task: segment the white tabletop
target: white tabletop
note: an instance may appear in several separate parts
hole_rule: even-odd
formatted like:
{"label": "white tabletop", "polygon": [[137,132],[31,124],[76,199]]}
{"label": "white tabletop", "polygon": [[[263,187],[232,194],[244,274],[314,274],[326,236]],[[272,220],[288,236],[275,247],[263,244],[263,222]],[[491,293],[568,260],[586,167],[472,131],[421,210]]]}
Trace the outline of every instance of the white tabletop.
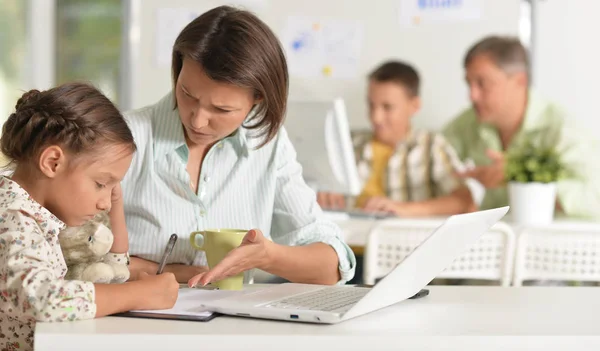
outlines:
{"label": "white tabletop", "polygon": [[319,325],[220,316],[209,322],[168,321],[109,317],[94,320],[64,323],[39,323],[36,328],[35,345],[36,350],[171,350],[320,350],[338,346],[342,350],[396,350],[403,349],[484,350],[531,349],[550,350],[600,350],[600,288],[586,287],[529,287],[517,288],[454,286],[432,286],[428,297],[417,300],[408,300],[387,308],[335,325]]}
{"label": "white tabletop", "polygon": [[[324,212],[324,218],[332,221],[339,225],[342,230],[346,243],[353,248],[360,248],[366,246],[368,236],[372,228],[381,221],[373,218],[369,218],[351,217],[344,213],[330,212]],[[600,230],[600,222],[589,221],[578,219],[558,216],[548,227],[585,229],[597,231]],[[506,223],[512,227],[516,234],[525,227],[511,223],[511,218],[508,214],[502,221]],[[401,222],[405,220],[414,220],[414,218],[391,218],[384,221],[391,222],[397,221]],[[442,222],[448,217],[431,217],[420,219],[432,220]]]}

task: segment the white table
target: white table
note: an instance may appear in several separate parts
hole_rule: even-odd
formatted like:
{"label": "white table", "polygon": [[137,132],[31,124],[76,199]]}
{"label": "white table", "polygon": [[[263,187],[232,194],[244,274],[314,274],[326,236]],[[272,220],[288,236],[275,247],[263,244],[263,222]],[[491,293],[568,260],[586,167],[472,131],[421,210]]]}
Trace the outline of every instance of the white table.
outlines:
{"label": "white table", "polygon": [[540,350],[600,350],[600,288],[536,287],[511,288],[456,286],[430,286],[430,296],[417,300],[408,300],[387,308],[335,325],[320,325],[226,317],[219,317],[208,323],[197,322],[167,321],[110,317],[94,320],[64,323],[39,323],[36,328],[35,350],[101,350],[105,351],[132,350],[321,350],[338,348],[342,350],[405,350],[409,349],[428,350],[511,350],[515,349]]}
{"label": "white table", "polygon": [[[341,227],[346,243],[358,254],[362,254],[367,242],[370,231],[380,220],[368,218],[355,218],[343,213],[329,212],[324,212],[324,218],[333,221]],[[592,228],[598,231],[599,222],[587,221],[564,217],[557,217],[550,226],[581,228]],[[510,222],[510,216],[507,216],[501,220],[510,225],[516,234],[523,228]],[[434,220],[438,220],[441,222],[447,217],[429,217],[423,219]],[[390,219],[386,219],[386,221],[402,221],[407,219],[399,218],[394,218]]]}

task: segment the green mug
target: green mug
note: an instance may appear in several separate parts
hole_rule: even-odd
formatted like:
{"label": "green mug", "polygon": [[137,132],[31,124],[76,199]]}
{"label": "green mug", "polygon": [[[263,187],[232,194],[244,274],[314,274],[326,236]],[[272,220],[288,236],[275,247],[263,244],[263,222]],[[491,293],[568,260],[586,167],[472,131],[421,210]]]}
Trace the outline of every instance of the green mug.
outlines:
{"label": "green mug", "polygon": [[[192,232],[190,235],[190,242],[193,248],[197,250],[202,250],[205,252],[209,268],[213,268],[232,250],[240,246],[248,230],[236,229],[207,229],[207,230]],[[213,283],[221,290],[243,290],[244,274],[243,272],[236,275]]]}

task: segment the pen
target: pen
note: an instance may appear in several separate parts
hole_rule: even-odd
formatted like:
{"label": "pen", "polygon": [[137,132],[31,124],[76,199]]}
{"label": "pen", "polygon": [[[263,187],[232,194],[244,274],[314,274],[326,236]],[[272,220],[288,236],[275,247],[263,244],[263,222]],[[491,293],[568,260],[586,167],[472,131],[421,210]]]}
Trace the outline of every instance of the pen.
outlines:
{"label": "pen", "polygon": [[162,273],[167,261],[168,257],[171,253],[178,238],[177,234],[172,234],[170,237],[164,252],[160,263],[158,268],[157,275]]}

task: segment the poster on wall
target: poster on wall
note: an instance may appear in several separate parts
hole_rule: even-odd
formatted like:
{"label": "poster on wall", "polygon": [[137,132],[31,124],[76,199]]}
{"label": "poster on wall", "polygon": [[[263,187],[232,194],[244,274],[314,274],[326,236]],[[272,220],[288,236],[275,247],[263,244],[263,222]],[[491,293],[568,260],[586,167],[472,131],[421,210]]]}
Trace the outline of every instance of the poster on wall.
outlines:
{"label": "poster on wall", "polygon": [[362,23],[358,21],[339,19],[324,19],[292,16],[287,18],[286,24],[281,37],[288,61],[290,75],[301,78],[331,78],[352,79],[358,77],[361,50],[364,33],[364,29]]}
{"label": "poster on wall", "polygon": [[427,25],[480,20],[483,12],[484,0],[399,0],[398,12],[400,25],[409,28],[413,28]]}

